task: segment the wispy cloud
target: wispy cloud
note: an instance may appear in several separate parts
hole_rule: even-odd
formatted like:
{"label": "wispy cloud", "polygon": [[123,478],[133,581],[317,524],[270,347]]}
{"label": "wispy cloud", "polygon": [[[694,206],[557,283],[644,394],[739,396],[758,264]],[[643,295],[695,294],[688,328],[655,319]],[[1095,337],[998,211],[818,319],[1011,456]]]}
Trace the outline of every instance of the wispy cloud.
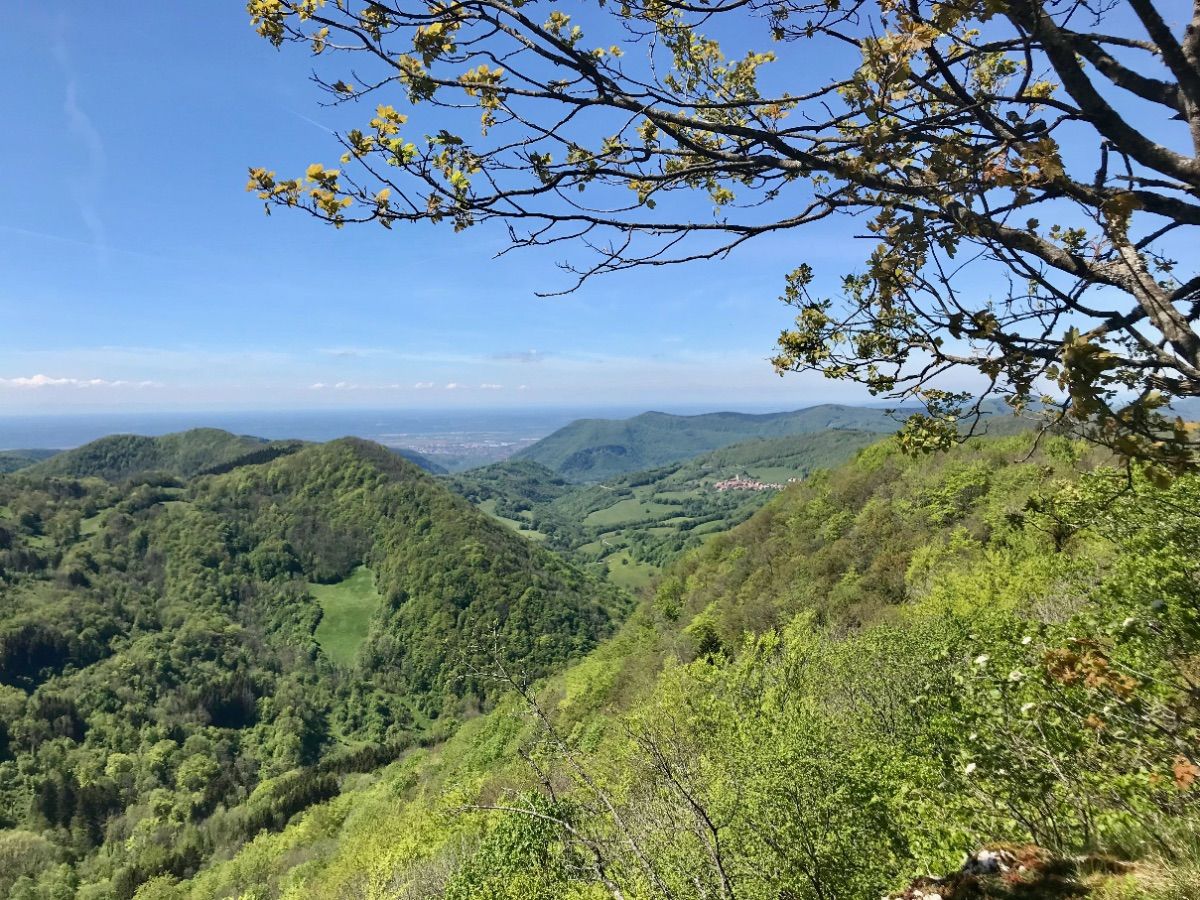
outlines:
{"label": "wispy cloud", "polygon": [[487,390],[499,390],[503,389],[503,385],[494,383],[483,383],[478,386],[482,389]]}
{"label": "wispy cloud", "polygon": [[505,352],[493,354],[492,358],[498,361],[527,363],[537,363],[542,362],[552,354],[542,351],[531,349],[524,351],[517,351]]}
{"label": "wispy cloud", "polygon": [[373,348],[348,346],[343,347],[319,348],[317,352],[322,355],[338,358],[365,358],[391,355],[392,351],[379,348]]}
{"label": "wispy cloud", "polygon": [[36,374],[32,376],[23,376],[7,378],[0,378],[0,386],[32,389],[62,387],[87,388],[105,387],[109,388],[118,387],[152,387],[159,386],[156,382],[148,381],[113,380],[98,378],[85,379],[70,377],[54,377],[43,374]]}
{"label": "wispy cloud", "polygon": [[451,382],[445,385],[445,390],[458,390],[461,386],[459,383]]}
{"label": "wispy cloud", "polygon": [[435,385],[435,383],[431,381],[421,381],[414,384],[414,388],[419,390],[432,389]]}
{"label": "wispy cloud", "polygon": [[336,135],[336,131],[304,114],[293,109],[288,109],[288,111],[299,119],[324,132],[329,135]]}
{"label": "wispy cloud", "polygon": [[94,240],[83,240],[63,235],[4,224],[0,224],[0,231],[19,235],[92,249],[99,255],[114,253],[132,257],[160,261],[168,258],[160,255],[110,246],[106,243],[99,243]]}
{"label": "wispy cloud", "polygon": [[82,144],[87,160],[86,166],[81,167],[73,185],[79,215],[96,249],[98,261],[104,266],[108,261],[108,245],[106,228],[99,212],[99,200],[106,168],[106,152],[102,136],[91,118],[80,103],[78,85],[65,36],[65,19],[58,18],[52,51],[66,81],[63,107],[67,128]]}

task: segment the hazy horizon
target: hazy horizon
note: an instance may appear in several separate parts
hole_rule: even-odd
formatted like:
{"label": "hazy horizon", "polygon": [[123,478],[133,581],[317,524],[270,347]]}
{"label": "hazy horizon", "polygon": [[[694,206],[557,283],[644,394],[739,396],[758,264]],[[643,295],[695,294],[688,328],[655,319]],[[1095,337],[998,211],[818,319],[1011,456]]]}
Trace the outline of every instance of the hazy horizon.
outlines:
{"label": "hazy horizon", "polygon": [[[159,435],[196,428],[210,427],[271,439],[291,438],[320,441],[351,435],[400,446],[410,446],[404,439],[456,434],[493,434],[515,439],[540,438],[580,418],[622,419],[651,411],[685,415],[725,412],[760,414],[795,411],[836,401],[819,400],[791,405],[745,402],[736,404],[667,402],[648,405],[575,405],[531,404],[509,407],[442,407],[410,408],[392,407],[281,409],[114,410],[10,414],[0,410],[0,450],[27,449],[69,449],[111,434]],[[876,408],[889,405],[877,402],[843,404]]]}

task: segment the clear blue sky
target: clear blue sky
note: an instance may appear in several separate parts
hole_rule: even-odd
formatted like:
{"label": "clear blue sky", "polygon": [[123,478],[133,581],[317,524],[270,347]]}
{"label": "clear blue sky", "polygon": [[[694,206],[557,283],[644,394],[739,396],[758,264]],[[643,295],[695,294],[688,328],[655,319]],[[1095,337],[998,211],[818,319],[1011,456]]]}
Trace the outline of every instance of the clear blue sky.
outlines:
{"label": "clear blue sky", "polygon": [[159,3],[113,4],[65,0],[51,4],[7,3],[0,165],[6,187],[0,221],[0,413],[86,409],[512,406],[531,404],[628,405],[710,404],[714,407],[798,407],[821,401],[866,399],[851,388],[811,376],[776,377],[766,360],[789,312],[777,300],[784,273],[803,259],[820,259],[831,276],[850,271],[865,252],[840,231],[812,231],[760,242],[728,261],[604,278],[565,298],[538,299],[534,291],[563,286],[552,256],[524,254],[493,260],[502,235],[480,228],[456,235],[447,228],[352,228],[337,232],[299,215],[264,216],[261,204],[243,191],[249,164],[291,172],[333,151],[321,125],[333,125],[307,78],[311,64],[302,52],[276,52],[251,31],[240,3]]}

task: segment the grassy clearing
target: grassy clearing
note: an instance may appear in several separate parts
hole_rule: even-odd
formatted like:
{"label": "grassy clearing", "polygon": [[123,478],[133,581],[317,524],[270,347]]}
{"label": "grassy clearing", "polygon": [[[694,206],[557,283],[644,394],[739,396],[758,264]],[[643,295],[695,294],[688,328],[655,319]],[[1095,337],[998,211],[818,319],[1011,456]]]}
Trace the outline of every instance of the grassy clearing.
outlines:
{"label": "grassy clearing", "polygon": [[368,634],[371,618],[382,601],[375,587],[373,573],[364,566],[359,566],[346,578],[335,584],[308,583],[309,591],[322,607],[323,615],[316,631],[316,639],[327,656],[337,664],[348,667],[353,664],[358,650]]}
{"label": "grassy clearing", "polygon": [[761,467],[749,466],[746,471],[750,476],[761,481],[775,483],[787,483],[789,479],[801,477],[799,473],[793,468],[785,467]]}
{"label": "grassy clearing", "polygon": [[608,565],[609,580],[619,586],[636,593],[648,585],[658,573],[658,569],[651,565],[636,561],[629,555],[628,551],[622,550],[607,557],[604,562]]}
{"label": "grassy clearing", "polygon": [[102,525],[103,512],[81,519],[79,527],[79,532],[81,536],[90,536],[98,533]]}
{"label": "grassy clearing", "polygon": [[617,525],[630,522],[640,521],[662,515],[669,515],[676,511],[674,507],[633,498],[627,498],[603,509],[592,512],[584,520],[585,525],[596,526]]}

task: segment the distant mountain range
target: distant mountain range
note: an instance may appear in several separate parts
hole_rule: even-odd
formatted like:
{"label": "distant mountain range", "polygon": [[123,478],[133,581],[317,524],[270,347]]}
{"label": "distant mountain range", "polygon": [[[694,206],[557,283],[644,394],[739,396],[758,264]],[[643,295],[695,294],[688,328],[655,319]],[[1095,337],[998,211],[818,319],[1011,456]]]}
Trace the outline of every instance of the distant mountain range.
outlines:
{"label": "distant mountain range", "polygon": [[746,440],[787,436],[835,429],[889,433],[899,428],[898,419],[883,409],[827,404],[789,412],[758,414],[723,412],[686,416],[651,411],[625,420],[584,419],[573,422],[514,455],[514,458],[536,461],[567,479],[578,482],[598,482],[623,474],[660,467]]}

